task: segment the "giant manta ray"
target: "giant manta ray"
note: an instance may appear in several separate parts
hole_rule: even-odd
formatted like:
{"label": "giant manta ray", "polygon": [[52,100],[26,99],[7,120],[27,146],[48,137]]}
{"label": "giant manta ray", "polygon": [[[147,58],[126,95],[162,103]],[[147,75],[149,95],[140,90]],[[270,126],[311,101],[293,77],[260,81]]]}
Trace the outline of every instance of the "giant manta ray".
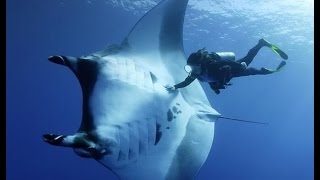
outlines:
{"label": "giant manta ray", "polygon": [[213,142],[215,122],[221,115],[212,108],[199,82],[195,82],[188,86],[173,93],[168,93],[163,86],[167,84],[174,84],[185,78],[186,74],[183,67],[186,63],[183,46],[183,23],[188,0],[163,0],[140,19],[120,45],[112,45],[103,50],[79,58],[59,55],[49,57],[49,61],[69,67],[77,77],[81,85],[83,97],[83,107],[82,122],[78,132],[72,135],[65,135],[47,134],[43,135],[43,140],[53,145],[71,147],[78,156],[95,159],[114,173],[121,179],[162,179],[194,179],[209,154]]}

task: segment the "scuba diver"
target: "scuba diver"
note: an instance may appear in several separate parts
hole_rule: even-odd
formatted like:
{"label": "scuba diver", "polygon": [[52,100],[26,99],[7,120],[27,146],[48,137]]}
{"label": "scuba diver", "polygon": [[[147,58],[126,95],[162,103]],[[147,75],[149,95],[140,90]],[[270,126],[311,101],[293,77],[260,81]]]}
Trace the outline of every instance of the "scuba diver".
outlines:
{"label": "scuba diver", "polygon": [[168,92],[171,92],[179,88],[185,87],[192,83],[196,79],[197,79],[203,82],[208,82],[212,90],[214,90],[216,94],[220,94],[220,89],[226,89],[227,86],[231,85],[230,80],[235,77],[239,77],[253,75],[262,75],[271,74],[280,71],[286,64],[285,60],[281,62],[276,69],[268,69],[263,67],[260,69],[252,68],[247,66],[251,63],[258,52],[262,47],[268,47],[282,58],[286,60],[288,57],[286,53],[276,46],[272,44],[264,39],[260,39],[257,45],[250,49],[246,56],[238,60],[235,60],[235,55],[231,52],[213,52],[209,53],[205,48],[199,50],[195,53],[193,53],[188,57],[187,64],[184,69],[190,74],[184,81],[174,85],[166,85],[165,87]]}

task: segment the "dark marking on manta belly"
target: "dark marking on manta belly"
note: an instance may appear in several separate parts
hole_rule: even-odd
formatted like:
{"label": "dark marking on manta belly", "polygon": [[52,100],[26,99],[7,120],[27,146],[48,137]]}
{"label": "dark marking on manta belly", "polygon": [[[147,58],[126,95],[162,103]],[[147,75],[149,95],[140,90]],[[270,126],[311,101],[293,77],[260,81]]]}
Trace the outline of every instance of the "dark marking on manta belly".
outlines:
{"label": "dark marking on manta belly", "polygon": [[117,161],[125,160],[126,158],[125,154],[121,151],[120,150],[118,156]]}
{"label": "dark marking on manta belly", "polygon": [[180,106],[179,102],[178,104],[177,102],[176,105]]}
{"label": "dark marking on manta belly", "polygon": [[166,127],[166,129],[170,129],[170,127]]}
{"label": "dark marking on manta belly", "polygon": [[129,155],[128,156],[129,160],[130,160],[135,157],[135,155],[134,150],[133,152],[130,148],[129,150]]}
{"label": "dark marking on manta belly", "polygon": [[153,145],[157,145],[161,138],[162,134],[161,130],[160,132],[161,125],[157,123],[156,124],[156,133],[155,144]]}
{"label": "dark marking on manta belly", "polygon": [[175,114],[176,113],[178,112],[178,108],[175,106],[173,106],[172,110]]}
{"label": "dark marking on manta belly", "polygon": [[177,110],[179,109],[175,106],[174,105],[172,109],[174,113],[179,114],[183,112],[181,110]]}
{"label": "dark marking on manta belly", "polygon": [[156,83],[158,80],[156,76],[152,73],[150,71],[150,75],[153,83]]}
{"label": "dark marking on manta belly", "polygon": [[167,113],[167,119],[169,122],[173,120],[173,114],[171,110],[169,109]]}

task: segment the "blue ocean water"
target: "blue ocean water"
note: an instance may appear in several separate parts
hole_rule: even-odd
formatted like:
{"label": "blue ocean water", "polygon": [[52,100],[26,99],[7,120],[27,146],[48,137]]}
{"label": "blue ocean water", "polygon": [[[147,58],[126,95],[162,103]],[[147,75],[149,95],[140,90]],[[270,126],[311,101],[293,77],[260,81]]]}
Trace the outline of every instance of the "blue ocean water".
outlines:
{"label": "blue ocean water", "polygon": [[[268,126],[221,120],[216,121],[214,142],[209,156],[196,179],[239,180],[311,180],[314,176],[314,61],[313,0],[256,1],[240,0],[234,1],[190,0],[186,14],[184,33],[184,43],[186,55],[204,46],[210,51],[232,51],[240,58],[263,37],[285,50],[289,56],[285,70],[271,75],[238,78],[232,80],[233,85],[222,91],[220,95],[213,94],[207,84],[203,84],[212,106],[224,116],[262,122],[269,122]],[[80,0],[33,0],[27,1],[9,0],[6,6],[7,13],[6,22],[6,50],[7,54],[6,61],[6,163],[7,180],[38,179],[44,180],[71,179],[83,180],[88,179],[117,179],[112,173],[93,160],[80,158],[70,149],[51,146],[43,142],[41,135],[48,132],[67,134],[75,132],[80,125],[82,96],[80,86],[76,78],[69,69],[49,62],[46,57],[57,54],[79,56],[97,51],[113,43],[119,43],[141,16],[159,1],[147,0],[132,1],[128,0]],[[251,66],[275,68],[281,59],[265,47],[259,52]]]}

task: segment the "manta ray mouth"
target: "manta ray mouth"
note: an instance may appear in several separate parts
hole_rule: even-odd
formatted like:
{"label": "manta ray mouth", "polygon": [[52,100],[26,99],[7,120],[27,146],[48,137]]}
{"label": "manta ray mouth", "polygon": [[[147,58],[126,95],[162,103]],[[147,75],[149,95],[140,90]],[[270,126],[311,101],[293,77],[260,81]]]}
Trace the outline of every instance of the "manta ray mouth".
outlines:
{"label": "manta ray mouth", "polygon": [[63,56],[55,55],[57,56],[49,56],[48,59],[50,61],[57,64],[66,65],[65,60]]}

